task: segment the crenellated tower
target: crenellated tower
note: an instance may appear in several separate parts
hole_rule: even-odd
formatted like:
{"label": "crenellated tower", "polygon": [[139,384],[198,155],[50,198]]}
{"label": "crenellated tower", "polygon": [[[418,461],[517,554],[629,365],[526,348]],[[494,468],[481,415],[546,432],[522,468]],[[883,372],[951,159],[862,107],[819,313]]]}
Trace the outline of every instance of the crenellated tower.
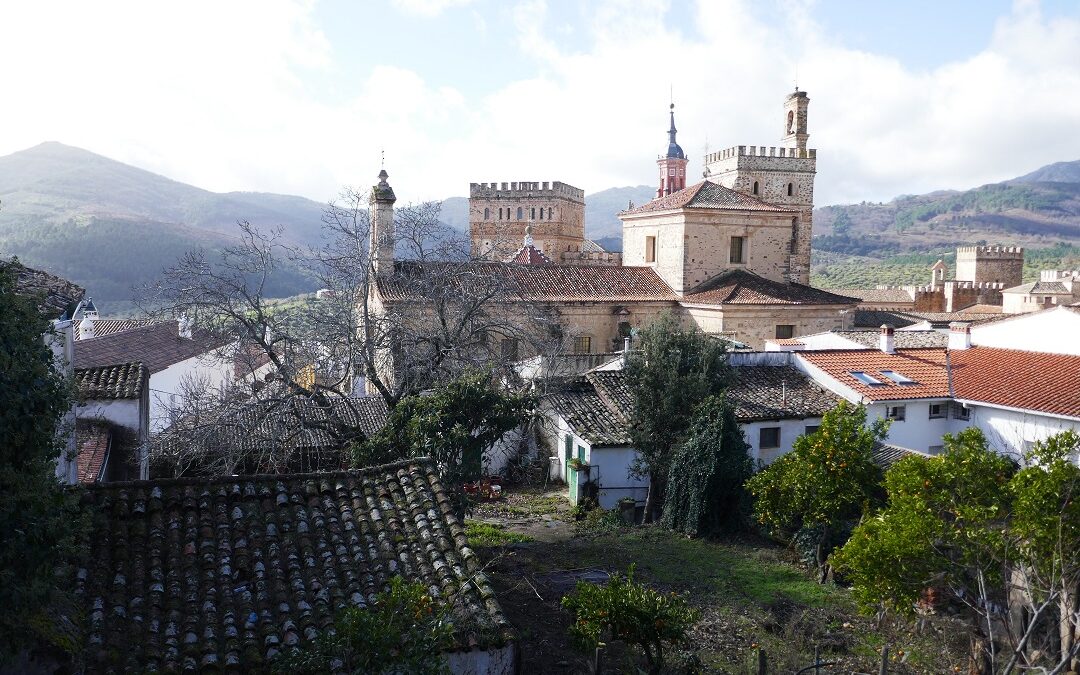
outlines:
{"label": "crenellated tower", "polygon": [[669,140],[667,151],[665,155],[658,156],[657,163],[659,170],[659,186],[657,192],[657,198],[676,192],[686,187],[686,169],[688,162],[684,152],[676,141],[677,131],[674,120],[674,106],[672,102],[669,109],[670,123],[668,132]]}
{"label": "crenellated tower", "polygon": [[807,93],[797,89],[784,100],[784,132],[780,146],[751,146],[741,145],[706,154],[704,176],[710,180],[770,204],[796,209],[797,213],[792,219],[787,259],[787,277],[792,281],[804,284],[809,284],[812,223],[816,169],[816,150],[807,148],[809,99]]}

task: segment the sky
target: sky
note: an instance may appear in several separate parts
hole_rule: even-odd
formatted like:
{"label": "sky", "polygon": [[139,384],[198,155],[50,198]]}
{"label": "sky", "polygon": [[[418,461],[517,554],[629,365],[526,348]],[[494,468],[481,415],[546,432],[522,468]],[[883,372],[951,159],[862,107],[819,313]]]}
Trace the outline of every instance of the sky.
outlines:
{"label": "sky", "polygon": [[260,191],[302,195],[321,202],[334,198],[343,186],[372,184],[383,160],[399,199],[407,202],[467,195],[469,182],[560,180],[592,192],[611,187],[655,183],[657,154],[666,149],[669,96],[673,96],[680,143],[690,159],[690,175],[701,175],[703,153],[737,145],[777,145],[783,129],[782,100],[797,86],[810,94],[809,145],[818,149],[817,205],[883,200],[940,189],[964,189],[1017,176],[1051,162],[1080,159],[1080,0],[682,0],[521,0],[238,0],[3,1],[0,43],[0,156],[51,140],[73,145],[213,191]]}

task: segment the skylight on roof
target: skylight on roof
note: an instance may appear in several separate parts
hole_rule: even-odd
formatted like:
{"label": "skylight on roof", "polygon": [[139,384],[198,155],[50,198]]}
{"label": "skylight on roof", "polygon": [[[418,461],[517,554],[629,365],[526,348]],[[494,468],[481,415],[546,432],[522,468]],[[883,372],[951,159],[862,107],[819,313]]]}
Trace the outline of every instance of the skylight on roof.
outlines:
{"label": "skylight on roof", "polygon": [[884,383],[878,380],[872,376],[862,371],[849,371],[849,374],[861,383],[871,386],[882,386]]}
{"label": "skylight on roof", "polygon": [[884,370],[880,371],[882,375],[896,383],[902,385],[908,385],[917,384],[917,381],[907,377],[898,372],[890,370]]}

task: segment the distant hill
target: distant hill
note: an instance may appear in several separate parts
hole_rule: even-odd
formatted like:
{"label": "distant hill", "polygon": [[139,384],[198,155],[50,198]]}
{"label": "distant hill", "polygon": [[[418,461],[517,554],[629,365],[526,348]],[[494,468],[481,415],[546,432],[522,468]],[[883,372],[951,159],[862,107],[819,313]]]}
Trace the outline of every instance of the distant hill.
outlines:
{"label": "distant hill", "polygon": [[1080,183],[1080,160],[1068,162],[1058,162],[1043,167],[1023,176],[1013,179],[1012,183],[1029,183],[1052,182]]}
{"label": "distant hill", "polygon": [[887,203],[868,203],[826,206],[814,210],[814,250],[881,258],[898,254],[946,251],[958,245],[984,243],[1022,245],[1031,248],[1043,248],[1062,244],[1080,244],[1080,161],[1052,164],[1019,178],[963,191],[941,191],[920,195],[898,197]]}
{"label": "distant hill", "polygon": [[[220,194],[204,190],[77,148],[50,142],[0,158],[0,257],[16,255],[28,265],[40,267],[83,285],[94,297],[105,302],[130,300],[132,287],[150,281],[185,252],[197,246],[214,249],[235,240],[237,220],[245,220],[263,227],[283,225],[285,238],[299,244],[315,244],[320,236],[323,205],[299,196],[239,192]],[[283,270],[271,287],[273,294],[290,295],[311,289],[312,283],[294,270]]]}
{"label": "distant hill", "polygon": [[586,196],[585,222],[587,238],[595,240],[614,237],[619,239],[621,248],[622,226],[617,214],[627,208],[629,202],[639,205],[653,199],[656,193],[655,187],[641,185],[606,189]]}

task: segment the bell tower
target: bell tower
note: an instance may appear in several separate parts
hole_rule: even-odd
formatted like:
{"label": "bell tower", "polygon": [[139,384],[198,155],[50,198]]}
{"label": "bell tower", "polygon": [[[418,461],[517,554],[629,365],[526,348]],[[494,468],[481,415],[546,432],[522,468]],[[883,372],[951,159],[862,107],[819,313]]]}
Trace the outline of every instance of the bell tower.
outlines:
{"label": "bell tower", "polygon": [[658,157],[657,162],[659,170],[659,185],[656,197],[659,198],[686,188],[686,169],[688,161],[682,149],[676,141],[677,131],[674,120],[674,102],[669,107],[670,125],[668,132],[669,142],[666,154]]}
{"label": "bell tower", "polygon": [[801,151],[805,151],[807,147],[808,133],[808,109],[809,99],[807,93],[797,89],[786,98],[784,108],[784,134],[782,140],[784,147],[795,148]]}

